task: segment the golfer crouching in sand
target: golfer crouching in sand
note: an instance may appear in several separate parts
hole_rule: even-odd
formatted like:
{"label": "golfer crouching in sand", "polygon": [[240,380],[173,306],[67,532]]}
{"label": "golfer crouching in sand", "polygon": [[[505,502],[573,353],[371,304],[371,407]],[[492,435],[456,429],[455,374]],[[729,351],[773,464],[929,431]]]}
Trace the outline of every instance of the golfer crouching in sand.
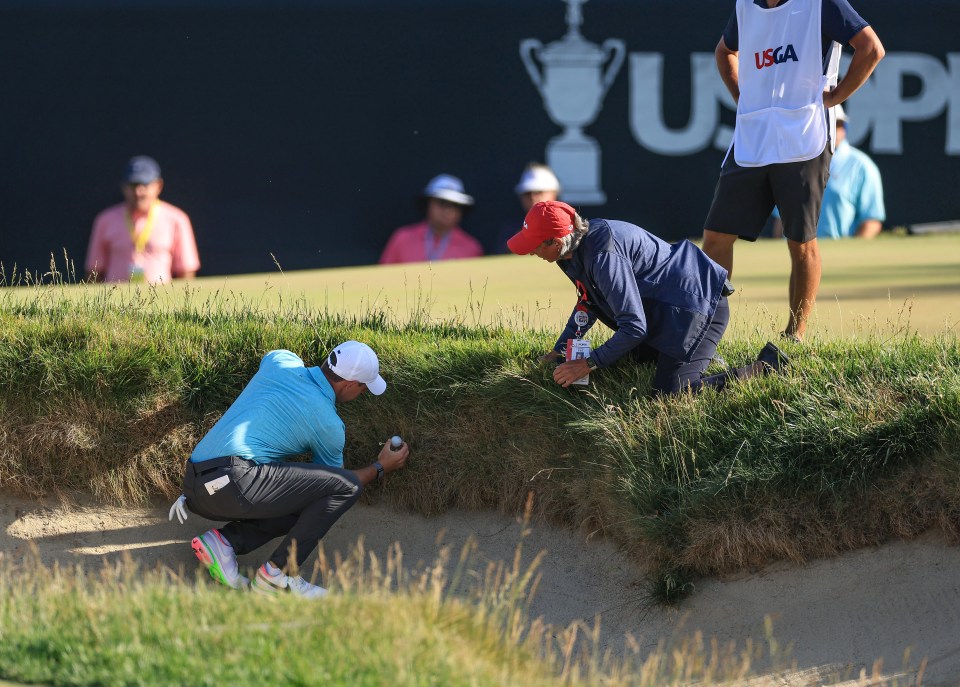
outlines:
{"label": "golfer crouching in sand", "polygon": [[[350,340],[334,348],[320,367],[305,367],[303,361],[291,351],[278,350],[267,353],[249,384],[197,446],[185,467],[183,494],[170,509],[170,520],[176,515],[181,523],[187,518],[186,509],[208,519],[229,521],[226,525],[206,532],[192,539],[193,552],[215,580],[231,588],[249,587],[258,592],[319,598],[326,590],[303,579],[297,572],[334,523],[356,502],[364,485],[404,466],[410,453],[406,442],[394,450],[387,441],[372,465],[354,471],[343,469],[344,427],[334,404],[352,401],[367,391],[378,396],[386,390],[376,353],[366,344]],[[239,572],[236,555],[254,551],[278,536],[284,537],[277,548],[258,569],[252,583]],[[287,462],[290,457],[302,453],[311,452],[313,463]]]}
{"label": "golfer crouching in sand", "polygon": [[[577,289],[578,300],[565,329],[552,350],[542,359],[565,360],[554,369],[554,381],[567,388],[595,370],[607,367],[626,355],[638,362],[657,364],[652,388],[655,394],[675,394],[686,390],[697,391],[707,386],[720,390],[730,381],[780,371],[789,361],[773,343],[767,343],[754,363],[711,376],[702,375],[712,360],[729,321],[728,295],[734,292],[726,271],[688,240],[670,244],[630,223],[605,219],[583,220],[570,205],[556,201],[536,203],[528,212],[521,230],[508,241],[509,250],[518,255],[535,255],[549,263],[556,263]],[[593,351],[582,337],[598,319],[615,332],[609,340]]]}

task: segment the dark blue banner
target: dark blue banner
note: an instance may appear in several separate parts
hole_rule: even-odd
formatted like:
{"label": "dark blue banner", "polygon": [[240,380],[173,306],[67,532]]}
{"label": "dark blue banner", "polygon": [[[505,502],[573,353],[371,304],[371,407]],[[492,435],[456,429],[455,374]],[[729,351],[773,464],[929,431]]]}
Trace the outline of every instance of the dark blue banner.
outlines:
{"label": "dark blue banner", "polygon": [[[8,274],[13,266],[40,272],[65,252],[82,266],[93,218],[99,210],[120,200],[119,178],[130,155],[151,154],[164,167],[165,199],[184,209],[194,222],[204,275],[287,269],[374,263],[393,228],[420,219],[415,201],[426,182],[441,171],[459,176],[477,204],[463,226],[491,250],[505,225],[520,225],[521,210],[513,189],[528,161],[549,161],[582,214],[627,219],[670,239],[699,236],[733,124],[732,101],[718,78],[712,55],[734,1],[621,0],[494,2],[255,2],[229,3],[87,2],[8,3],[0,12],[0,62],[4,70],[0,146],[5,171],[0,189],[0,260]],[[878,33],[888,52],[870,83],[849,102],[850,141],[871,155],[883,173],[889,226],[960,218],[960,51],[954,38],[960,10],[956,2],[853,2]]]}

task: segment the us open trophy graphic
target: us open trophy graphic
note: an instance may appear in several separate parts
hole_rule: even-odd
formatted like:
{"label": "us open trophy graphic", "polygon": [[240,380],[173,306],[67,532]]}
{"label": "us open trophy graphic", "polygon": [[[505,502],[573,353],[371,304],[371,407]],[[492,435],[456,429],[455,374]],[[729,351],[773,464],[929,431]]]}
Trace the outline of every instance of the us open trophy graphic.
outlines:
{"label": "us open trophy graphic", "polygon": [[[589,0],[564,0],[568,6],[566,16],[568,31],[564,37],[545,46],[535,38],[524,39],[520,44],[520,54],[529,76],[542,95],[546,111],[553,122],[564,128],[563,133],[547,142],[546,162],[555,171],[561,183],[564,200],[576,204],[599,205],[607,201],[600,184],[600,148],[596,140],[583,134],[583,128],[594,122],[601,108],[601,102],[623,63],[626,43],[618,39],[608,39],[600,46],[585,40],[579,31],[583,22],[582,5]],[[542,72],[538,67],[538,60],[543,66]]]}

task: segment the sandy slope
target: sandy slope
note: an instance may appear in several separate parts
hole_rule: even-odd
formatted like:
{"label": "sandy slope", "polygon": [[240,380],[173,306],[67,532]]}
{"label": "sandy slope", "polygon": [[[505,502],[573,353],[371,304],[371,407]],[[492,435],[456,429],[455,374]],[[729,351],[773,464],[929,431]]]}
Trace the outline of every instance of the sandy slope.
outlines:
{"label": "sandy slope", "polygon": [[[645,605],[638,569],[606,542],[544,526],[535,526],[523,545],[528,558],[545,549],[540,588],[532,605],[532,612],[559,626],[601,614],[604,644],[617,650],[628,631],[646,648],[700,629],[708,637],[741,643],[748,637],[763,640],[765,616],[773,618],[775,638],[789,649],[799,674],[789,684],[820,684],[829,675],[855,679],[863,668],[870,674],[876,659],[882,659],[884,674],[907,673],[898,683],[905,685],[925,657],[927,661],[923,680],[926,685],[960,685],[960,548],[948,546],[934,533],[921,539],[853,553],[801,567],[776,566],[734,579],[701,581],[693,597],[676,610]],[[25,555],[32,541],[45,562],[79,562],[94,567],[127,551],[145,565],[196,566],[188,540],[211,524],[193,515],[186,525],[167,522],[167,505],[133,510],[75,505],[41,504],[0,495],[0,552],[15,561]],[[341,520],[324,542],[327,553],[347,552],[362,533],[368,548],[383,556],[391,543],[399,541],[409,565],[436,558],[438,532],[457,553],[469,536],[479,540],[478,566],[489,560],[511,561],[522,530],[514,520],[493,515],[457,512],[431,519],[393,511],[383,506],[358,505]],[[252,568],[261,562],[255,553],[240,560]]]}

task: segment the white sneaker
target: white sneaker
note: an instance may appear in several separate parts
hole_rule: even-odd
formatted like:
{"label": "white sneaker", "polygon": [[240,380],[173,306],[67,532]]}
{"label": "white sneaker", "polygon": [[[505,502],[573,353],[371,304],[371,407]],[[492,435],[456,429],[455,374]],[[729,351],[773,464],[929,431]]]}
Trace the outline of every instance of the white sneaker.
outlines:
{"label": "white sneaker", "polygon": [[237,559],[232,547],[217,529],[213,529],[194,538],[191,543],[194,552],[201,564],[206,567],[211,577],[217,582],[234,589],[239,589],[249,585],[249,579],[239,573]]}
{"label": "white sneaker", "polygon": [[272,595],[288,593],[303,598],[314,599],[324,597],[328,593],[325,588],[312,584],[299,576],[293,577],[285,575],[277,569],[270,570],[265,563],[258,570],[251,587],[253,591],[264,594]]}

